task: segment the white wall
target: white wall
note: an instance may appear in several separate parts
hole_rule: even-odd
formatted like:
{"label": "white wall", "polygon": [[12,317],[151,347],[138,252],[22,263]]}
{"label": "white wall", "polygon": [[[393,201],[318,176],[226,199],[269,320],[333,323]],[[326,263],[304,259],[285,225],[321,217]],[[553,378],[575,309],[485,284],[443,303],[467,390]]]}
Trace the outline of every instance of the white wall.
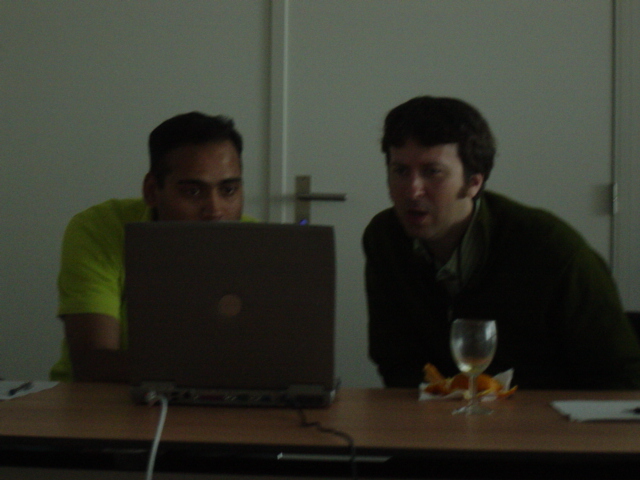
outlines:
{"label": "white wall", "polygon": [[56,282],[61,234],[72,214],[108,198],[140,196],[141,179],[147,168],[146,140],[151,129],[170,116],[193,110],[231,115],[244,135],[248,214],[264,218],[266,183],[263,159],[268,148],[269,8],[268,0],[163,0],[122,2],[97,0],[24,0],[0,2],[0,159],[3,173],[0,177],[0,279],[0,377],[47,379],[49,366],[58,358],[62,329],[56,317]]}

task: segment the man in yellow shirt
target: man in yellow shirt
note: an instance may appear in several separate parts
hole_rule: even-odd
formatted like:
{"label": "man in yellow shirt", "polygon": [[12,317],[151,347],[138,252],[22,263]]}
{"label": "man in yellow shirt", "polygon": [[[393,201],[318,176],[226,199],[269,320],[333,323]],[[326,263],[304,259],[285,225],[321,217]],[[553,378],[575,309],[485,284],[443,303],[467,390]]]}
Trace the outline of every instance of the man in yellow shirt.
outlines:
{"label": "man in yellow shirt", "polygon": [[92,207],[73,217],[66,229],[62,247],[61,266],[58,282],[59,300],[58,315],[63,322],[65,333],[61,358],[53,367],[50,375],[53,380],[72,381],[128,381],[126,306],[123,301],[124,273],[124,227],[126,223],[152,220],[251,221],[243,215],[242,154],[242,138],[229,118],[192,112],[174,117],[157,126],[149,136],[150,169],[144,178],[142,187],[143,199],[110,200]]}

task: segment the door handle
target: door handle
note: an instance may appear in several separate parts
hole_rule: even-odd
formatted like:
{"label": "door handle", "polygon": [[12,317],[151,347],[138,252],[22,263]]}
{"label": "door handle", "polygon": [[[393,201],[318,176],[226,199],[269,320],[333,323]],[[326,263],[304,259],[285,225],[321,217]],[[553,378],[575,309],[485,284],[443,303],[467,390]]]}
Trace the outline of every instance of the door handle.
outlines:
{"label": "door handle", "polygon": [[311,193],[307,194],[297,194],[296,197],[297,200],[310,201],[346,201],[346,194],[340,193]]}
{"label": "door handle", "polygon": [[346,201],[346,193],[311,193],[311,176],[306,175],[304,176],[297,176],[295,186],[295,223],[301,225],[310,224],[310,201]]}

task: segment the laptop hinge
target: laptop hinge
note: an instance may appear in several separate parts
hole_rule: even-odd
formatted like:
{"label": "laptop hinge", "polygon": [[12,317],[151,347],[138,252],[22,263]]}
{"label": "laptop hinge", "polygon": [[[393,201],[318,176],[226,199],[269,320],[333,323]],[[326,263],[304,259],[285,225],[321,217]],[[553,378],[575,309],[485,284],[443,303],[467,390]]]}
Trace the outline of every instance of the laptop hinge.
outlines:
{"label": "laptop hinge", "polygon": [[333,393],[328,391],[321,385],[309,385],[303,384],[299,385],[295,384],[288,387],[285,394],[287,399],[291,402],[292,406],[299,407],[318,407],[327,405],[333,398]]}
{"label": "laptop hinge", "polygon": [[152,404],[158,402],[161,396],[171,399],[173,392],[175,392],[177,386],[174,382],[164,381],[149,381],[147,382],[142,382],[136,390],[143,393],[143,398],[139,398],[138,400],[143,403]]}

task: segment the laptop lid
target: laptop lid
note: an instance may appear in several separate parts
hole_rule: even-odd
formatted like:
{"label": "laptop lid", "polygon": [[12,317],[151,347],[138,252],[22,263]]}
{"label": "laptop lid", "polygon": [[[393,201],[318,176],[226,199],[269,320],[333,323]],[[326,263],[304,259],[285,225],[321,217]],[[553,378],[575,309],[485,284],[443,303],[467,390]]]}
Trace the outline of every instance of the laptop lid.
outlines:
{"label": "laptop lid", "polygon": [[172,399],[184,403],[227,403],[251,397],[255,404],[277,404],[277,393],[295,390],[301,392],[321,392],[325,400],[334,389],[335,257],[333,227],[257,223],[191,222],[144,222],[125,225],[125,297],[127,304],[128,331],[132,383],[139,398],[146,390],[163,388],[171,391]]}

